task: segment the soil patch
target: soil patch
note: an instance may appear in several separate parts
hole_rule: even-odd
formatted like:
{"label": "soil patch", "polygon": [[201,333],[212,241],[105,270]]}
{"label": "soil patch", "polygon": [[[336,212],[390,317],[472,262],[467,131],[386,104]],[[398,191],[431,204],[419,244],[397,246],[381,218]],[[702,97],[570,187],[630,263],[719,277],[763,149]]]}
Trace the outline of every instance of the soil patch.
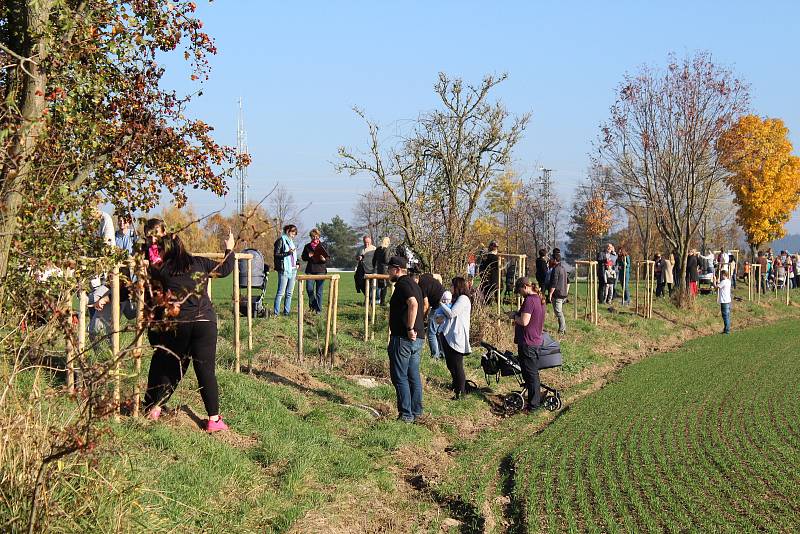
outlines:
{"label": "soil patch", "polygon": [[263,380],[296,388],[306,390],[328,390],[329,386],[315,378],[304,368],[289,362],[283,359],[271,359],[267,364],[255,364],[252,368],[244,367],[243,372],[252,374]]}
{"label": "soil patch", "polygon": [[[205,432],[206,419],[197,414],[189,405],[181,405],[176,409],[161,417],[164,423],[177,428],[185,428],[197,431]],[[210,435],[211,438],[216,439],[230,446],[240,449],[245,449],[253,446],[258,443],[257,439],[251,436],[242,435],[233,430],[216,432]]]}

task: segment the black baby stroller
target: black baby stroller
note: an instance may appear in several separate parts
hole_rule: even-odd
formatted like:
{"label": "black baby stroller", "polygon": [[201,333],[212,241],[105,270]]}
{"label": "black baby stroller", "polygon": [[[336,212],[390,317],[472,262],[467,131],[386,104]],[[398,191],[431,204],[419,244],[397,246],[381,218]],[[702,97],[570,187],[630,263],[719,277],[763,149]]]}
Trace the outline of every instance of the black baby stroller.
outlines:
{"label": "black baby stroller", "polygon": [[[252,288],[258,291],[254,291],[251,298],[251,302],[248,303],[245,295],[240,301],[239,309],[241,316],[247,316],[248,304],[251,306],[251,312],[253,317],[266,317],[269,309],[264,305],[264,301],[268,280],[269,270],[269,266],[265,263],[263,255],[257,249],[245,249],[242,253],[252,255]],[[247,259],[238,259],[239,278],[238,283],[240,288],[248,288],[248,282]]]}
{"label": "black baby stroller", "polygon": [[[481,357],[481,365],[486,375],[487,383],[491,384],[490,377],[494,375],[497,383],[500,376],[515,376],[522,389],[503,396],[503,405],[506,413],[512,414],[522,410],[525,406],[527,390],[522,375],[522,370],[516,355],[509,351],[502,352],[497,348],[485,342],[481,342],[480,344],[488,351]],[[560,351],[560,345],[546,333],[543,333],[543,343],[539,351],[538,370],[562,366],[562,355]],[[541,383],[542,395],[542,404],[549,411],[556,411],[562,408],[562,401],[558,390]]]}

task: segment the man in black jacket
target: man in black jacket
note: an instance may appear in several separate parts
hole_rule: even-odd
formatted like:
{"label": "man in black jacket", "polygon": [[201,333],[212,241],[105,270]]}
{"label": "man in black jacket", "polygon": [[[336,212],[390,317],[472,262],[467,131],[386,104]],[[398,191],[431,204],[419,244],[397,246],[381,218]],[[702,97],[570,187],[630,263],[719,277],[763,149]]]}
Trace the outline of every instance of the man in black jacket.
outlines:
{"label": "man in black jacket", "polygon": [[536,269],[535,276],[540,290],[542,294],[545,294],[548,288],[545,287],[548,270],[547,254],[545,249],[539,249],[535,265]]}

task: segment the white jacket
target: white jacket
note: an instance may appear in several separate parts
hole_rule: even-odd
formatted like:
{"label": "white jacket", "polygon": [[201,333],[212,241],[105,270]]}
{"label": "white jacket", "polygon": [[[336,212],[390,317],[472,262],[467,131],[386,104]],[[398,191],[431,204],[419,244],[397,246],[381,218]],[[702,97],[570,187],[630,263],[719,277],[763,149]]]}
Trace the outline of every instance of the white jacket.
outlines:
{"label": "white jacket", "polygon": [[447,318],[446,322],[442,326],[441,332],[450,347],[457,352],[464,354],[470,354],[472,351],[469,341],[471,310],[471,300],[465,295],[461,295],[456,300],[450,309],[442,305],[441,310]]}

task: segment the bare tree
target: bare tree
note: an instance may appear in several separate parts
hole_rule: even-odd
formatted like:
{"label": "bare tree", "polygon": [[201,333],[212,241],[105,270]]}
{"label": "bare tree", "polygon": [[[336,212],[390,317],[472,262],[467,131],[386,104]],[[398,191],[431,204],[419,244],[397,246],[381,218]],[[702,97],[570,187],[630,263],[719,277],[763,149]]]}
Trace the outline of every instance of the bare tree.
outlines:
{"label": "bare tree", "polygon": [[715,149],[716,141],[722,131],[747,109],[749,99],[747,87],[729,71],[713,63],[708,53],[701,53],[679,62],[673,58],[665,71],[659,72],[644,66],[635,76],[626,76],[620,87],[618,101],[612,106],[610,120],[602,125],[598,160],[612,169],[615,179],[615,186],[631,206],[644,206],[655,227],[675,255],[679,268],[676,284],[681,284],[685,280],[687,255],[690,244],[706,214],[715,184],[724,176],[724,170],[718,161]]}
{"label": "bare tree", "polygon": [[379,126],[368,119],[362,111],[355,109],[367,124],[369,135],[369,147],[366,153],[357,153],[343,147],[339,149],[338,171],[353,174],[365,172],[371,175],[377,184],[391,196],[407,244],[416,251],[425,267],[446,274],[464,271],[469,250],[468,237],[483,193],[510,161],[512,152],[530,118],[529,113],[512,119],[502,103],[489,103],[489,92],[505,79],[506,75],[485,77],[477,87],[469,85],[440,73],[435,90],[441,101],[441,108],[422,114],[416,122],[412,132],[393,148],[382,149]]}
{"label": "bare tree", "polygon": [[395,223],[395,212],[394,203],[391,197],[387,192],[382,190],[373,189],[365,193],[360,194],[357,202],[354,207],[353,211],[355,224],[358,230],[372,237],[376,244],[381,237],[386,236],[397,239],[402,232]]}
{"label": "bare tree", "polygon": [[293,196],[282,184],[278,184],[275,189],[269,201],[269,211],[274,220],[277,233],[276,240],[279,235],[284,225],[291,223],[296,224],[300,211]]}

